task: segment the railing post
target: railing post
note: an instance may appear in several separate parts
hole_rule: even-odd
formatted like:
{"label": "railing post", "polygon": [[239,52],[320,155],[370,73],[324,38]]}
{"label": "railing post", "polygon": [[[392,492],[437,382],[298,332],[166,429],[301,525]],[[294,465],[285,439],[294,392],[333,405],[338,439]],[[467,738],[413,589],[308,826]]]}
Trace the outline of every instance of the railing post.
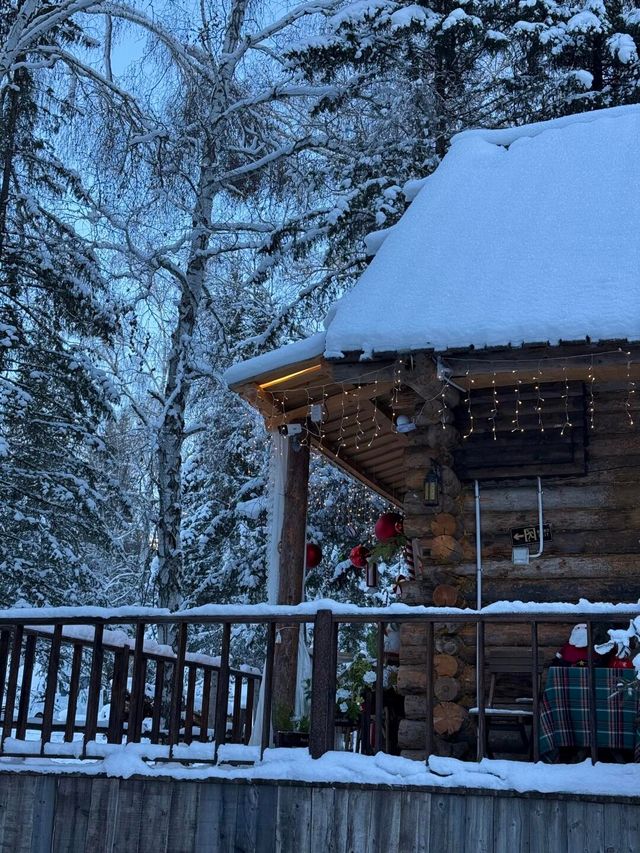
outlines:
{"label": "railing post", "polygon": [[170,709],[169,734],[168,738],[170,749],[170,757],[173,757],[173,747],[179,740],[179,735],[181,716],[181,711],[183,692],[183,687],[188,625],[185,621],[179,624],[178,635],[178,643],[176,659],[174,666],[172,690]]}
{"label": "railing post", "polygon": [[[111,691],[111,703],[107,737],[108,743],[121,743],[125,708],[130,650],[127,645],[115,653]],[[130,717],[131,719],[131,700],[130,702]],[[128,723],[128,732],[130,725],[130,719]]]}
{"label": "railing post", "polygon": [[199,737],[199,742],[207,742],[208,738],[208,723],[210,703],[211,682],[212,678],[211,669],[204,669],[203,680],[202,699],[200,716]]}
{"label": "railing post", "polygon": [[434,624],[430,619],[426,624],[426,660],[425,664],[426,674],[426,685],[425,734],[426,760],[428,764],[429,756],[433,753],[434,733],[434,696],[433,692],[434,644]]}
{"label": "railing post", "polygon": [[376,672],[375,703],[375,725],[374,752],[376,753],[381,750],[383,741],[382,734],[384,716],[383,715],[383,706],[384,696],[383,692],[384,670],[384,648],[385,626],[385,622],[379,622],[377,628],[377,649]]}
{"label": "railing post", "polygon": [[42,723],[41,738],[41,754],[44,754],[45,745],[50,740],[52,732],[55,701],[57,690],[57,683],[59,666],[62,635],[62,624],[56,624],[52,638],[49,658]]}
{"label": "railing post", "polygon": [[2,744],[4,747],[4,741],[11,736],[13,725],[13,718],[17,688],[17,685],[24,630],[24,625],[15,625],[9,670],[2,734]]}
{"label": "railing post", "polygon": [[31,689],[37,639],[35,635],[28,635],[25,644],[25,648],[23,666],[23,672],[16,729],[16,738],[23,740],[26,738],[26,733],[28,721],[28,715],[31,699]]}
{"label": "railing post", "polygon": [[219,747],[226,743],[226,731],[228,710],[229,688],[229,668],[231,624],[226,622],[223,626],[223,632],[220,669],[218,673],[215,716],[215,744],[214,761],[217,763]]}
{"label": "railing post", "polygon": [[310,730],[310,753],[312,758],[318,758],[333,748],[335,733],[335,702],[337,655],[337,625],[334,625],[332,610],[319,610],[314,621],[314,635]]}
{"label": "railing post", "polygon": [[94,635],[91,668],[88,695],[83,750],[85,756],[88,743],[95,739],[97,727],[97,719],[99,707],[99,697],[101,686],[102,671],[104,655],[103,643],[104,625],[101,623],[94,625]]}
{"label": "railing post", "polygon": [[477,760],[480,761],[484,758],[486,746],[486,726],[485,703],[485,626],[481,616],[478,617],[476,636],[477,636],[477,694],[478,716],[478,729]]}
{"label": "railing post", "polygon": [[532,692],[533,702],[532,709],[533,713],[532,722],[532,755],[534,763],[539,761],[539,702],[540,698],[539,670],[538,624],[534,619],[531,626],[532,666]]}
{"label": "railing post", "polygon": [[141,734],[146,674],[146,663],[144,656],[145,625],[141,623],[136,626],[136,636],[133,661],[132,686],[129,702],[129,713],[127,723],[127,743],[140,743]]}
{"label": "railing post", "polygon": [[271,729],[271,718],[273,683],[273,675],[275,648],[276,632],[275,621],[268,624],[265,670],[264,680],[262,684],[262,689],[264,693],[263,700],[263,717],[261,723],[262,727],[261,734],[261,760],[270,743]]}
{"label": "railing post", "polygon": [[163,703],[163,690],[165,679],[165,662],[159,658],[156,662],[156,668],[154,692],[151,738],[151,742],[155,744],[159,743],[160,739],[161,718]]}
{"label": "railing post", "polygon": [[592,764],[597,763],[598,757],[597,728],[596,680],[596,675],[594,665],[593,630],[592,622],[588,620],[587,625],[588,655],[587,677],[588,695],[589,719],[589,726],[591,746],[591,756]]}
{"label": "railing post", "polygon": [[82,643],[76,643],[73,647],[73,652],[71,672],[65,728],[64,738],[65,742],[72,742],[74,735],[77,707],[80,679],[83,648]]}
{"label": "railing post", "polygon": [[252,677],[247,679],[247,696],[243,734],[242,741],[245,745],[248,745],[250,740],[253,726],[253,713],[255,689],[255,678]]}

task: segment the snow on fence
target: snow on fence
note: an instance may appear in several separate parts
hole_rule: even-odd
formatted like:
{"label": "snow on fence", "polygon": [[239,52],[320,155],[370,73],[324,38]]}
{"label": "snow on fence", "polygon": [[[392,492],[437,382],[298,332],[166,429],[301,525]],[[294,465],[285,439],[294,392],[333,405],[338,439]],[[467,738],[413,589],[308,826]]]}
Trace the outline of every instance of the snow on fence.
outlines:
{"label": "snow on fence", "polygon": [[[1,753],[82,758],[100,756],[108,745],[147,742],[150,759],[217,760],[219,747],[228,742],[248,744],[252,731],[256,694],[262,678],[256,669],[230,666],[233,624],[261,624],[266,630],[262,715],[258,722],[262,753],[270,744],[275,652],[278,632],[287,625],[312,625],[314,647],[311,692],[310,753],[316,759],[334,748],[339,626],[367,622],[377,630],[377,654],[371,752],[383,751],[383,682],[385,629],[390,622],[418,625],[424,629],[426,683],[424,737],[427,757],[434,752],[434,662],[436,630],[456,622],[475,627],[477,663],[477,759],[486,754],[487,710],[485,700],[486,626],[515,625],[530,631],[532,715],[532,759],[538,761],[539,693],[540,660],[538,635],[541,624],[586,622],[589,652],[589,688],[590,748],[593,763],[598,759],[595,706],[593,626],[625,623],[640,613],[640,604],[526,604],[519,602],[494,604],[480,611],[393,605],[388,608],[359,608],[323,601],[292,607],[265,606],[212,606],[174,614],[156,610],[43,609],[0,611],[0,667]],[[221,655],[215,658],[188,652],[189,630],[217,625],[221,633]],[[176,652],[147,638],[150,628],[161,625],[172,625],[178,642]],[[46,664],[40,687],[43,692],[42,710],[36,719],[30,712],[36,698],[32,686],[36,662],[45,656]],[[100,715],[103,692],[108,700],[108,715]],[[79,713],[79,697],[84,689],[86,713]]]}

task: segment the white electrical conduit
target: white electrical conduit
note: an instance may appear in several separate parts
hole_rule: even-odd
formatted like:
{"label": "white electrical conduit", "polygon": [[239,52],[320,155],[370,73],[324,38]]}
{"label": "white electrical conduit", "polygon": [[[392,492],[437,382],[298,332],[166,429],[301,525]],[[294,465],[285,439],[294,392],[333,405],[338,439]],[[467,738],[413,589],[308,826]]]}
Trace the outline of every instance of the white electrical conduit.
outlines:
{"label": "white electrical conduit", "polygon": [[543,493],[541,479],[539,476],[537,479],[538,513],[539,539],[539,548],[537,552],[530,555],[530,558],[538,558],[543,554],[544,548],[544,527],[543,504]]}

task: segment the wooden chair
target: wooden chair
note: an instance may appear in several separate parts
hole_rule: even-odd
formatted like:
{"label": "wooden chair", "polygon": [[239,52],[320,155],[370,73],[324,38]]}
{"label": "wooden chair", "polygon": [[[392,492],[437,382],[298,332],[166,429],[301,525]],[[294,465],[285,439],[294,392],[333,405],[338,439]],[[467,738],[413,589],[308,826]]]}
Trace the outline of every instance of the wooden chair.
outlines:
{"label": "wooden chair", "polygon": [[[489,758],[494,758],[490,743],[491,731],[515,732],[519,735],[522,749],[517,752],[531,756],[532,749],[531,737],[527,730],[531,725],[533,714],[532,706],[533,702],[531,677],[533,661],[531,649],[527,647],[496,647],[487,649],[485,667],[488,685],[488,693],[485,704],[486,736],[485,752]],[[543,664],[539,662],[536,689],[540,695]],[[511,688],[512,697],[503,696],[507,687]],[[469,712],[477,717],[478,709],[473,707]]]}

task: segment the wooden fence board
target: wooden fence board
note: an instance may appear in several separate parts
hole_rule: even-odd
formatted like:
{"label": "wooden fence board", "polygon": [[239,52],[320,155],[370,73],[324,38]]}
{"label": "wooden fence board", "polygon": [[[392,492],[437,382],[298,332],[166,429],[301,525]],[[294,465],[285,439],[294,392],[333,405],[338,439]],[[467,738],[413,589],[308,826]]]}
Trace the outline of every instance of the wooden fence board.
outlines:
{"label": "wooden fence board", "polygon": [[140,832],[142,821],[144,785],[140,780],[123,779],[120,784],[118,814],[113,849],[113,853],[145,853],[140,846]]}
{"label": "wooden fence board", "polygon": [[550,850],[566,851],[567,847],[566,805],[565,801],[541,800],[532,813],[530,825],[530,847],[531,853],[546,853]]}
{"label": "wooden fence board", "polygon": [[429,844],[431,853],[439,853],[439,851],[463,851],[465,847],[464,839],[466,830],[466,797],[456,794],[431,794],[431,810],[429,832]]}
{"label": "wooden fence board", "polygon": [[514,798],[500,798],[496,800],[494,811],[494,832],[495,836],[494,847],[495,853],[529,853],[529,824],[526,811],[521,800]]}
{"label": "wooden fence board", "polygon": [[567,849],[572,853],[604,853],[604,818],[603,805],[599,803],[588,803],[576,801],[567,801],[566,806]]}
{"label": "wooden fence board", "polygon": [[94,853],[112,853],[114,845],[115,833],[118,819],[120,780],[116,779],[97,778],[92,780],[89,798],[89,807],[88,824],[85,842],[87,851]]}
{"label": "wooden fence board", "polygon": [[258,791],[256,786],[252,784],[237,785],[237,802],[236,827],[234,845],[234,853],[254,853],[256,845],[258,810]]}
{"label": "wooden fence board", "polygon": [[58,777],[53,835],[53,850],[74,852],[85,850],[90,806],[90,780],[82,777],[63,776]]}
{"label": "wooden fence board", "polygon": [[403,792],[401,798],[401,821],[399,843],[399,850],[414,851],[414,853],[429,853],[430,801],[431,795],[427,793]]}
{"label": "wooden fence board", "polygon": [[198,783],[184,780],[175,780],[170,783],[171,787],[170,814],[167,847],[167,853],[192,853],[197,837],[197,821],[198,795],[199,787]]}
{"label": "wooden fence board", "polygon": [[33,818],[36,782],[35,778],[20,774],[15,780],[13,789],[5,807],[5,816],[0,844],[0,850],[15,853],[30,853],[32,836],[31,825]]}
{"label": "wooden fence board", "polygon": [[640,848],[640,842],[639,813],[637,808],[628,806],[622,804],[619,806],[620,814],[620,820],[619,829],[620,833],[619,846],[620,853],[637,853]]}
{"label": "wooden fence board", "polygon": [[492,853],[493,849],[494,829],[494,799],[490,797],[474,797],[468,797],[466,815],[466,836],[465,853]]}
{"label": "wooden fence board", "polygon": [[222,795],[220,809],[220,815],[218,831],[219,845],[219,850],[223,853],[233,853],[235,845],[235,838],[237,825],[239,817],[238,810],[239,786],[235,785],[224,785],[222,788]]}
{"label": "wooden fence board", "polygon": [[311,838],[311,788],[303,787],[279,787],[277,812],[278,818],[276,828],[276,850],[282,853],[289,853],[294,850],[298,853],[317,853]]}
{"label": "wooden fence board", "polygon": [[257,814],[256,823],[257,827],[256,842],[256,853],[273,853],[276,848],[276,832],[278,791],[276,787],[261,785],[258,789]]}
{"label": "wooden fence board", "polygon": [[368,845],[367,840],[371,827],[373,791],[369,790],[350,789],[348,793],[348,813],[347,842],[346,850],[350,853],[367,853]]}
{"label": "wooden fence board", "polygon": [[139,845],[141,853],[148,851],[155,853],[168,853],[168,840],[171,811],[172,789],[171,783],[161,783],[156,780],[145,780],[144,784]]}
{"label": "wooden fence board", "polygon": [[52,775],[36,777],[33,808],[30,853],[50,853],[52,847],[54,819],[56,799],[56,778]]}
{"label": "wooden fence board", "polygon": [[334,788],[320,788],[312,790],[311,836],[315,848],[326,853],[334,853],[335,849],[334,838],[335,830],[334,811],[335,807],[336,793]]}
{"label": "wooden fence board", "polygon": [[402,804],[399,796],[389,796],[390,791],[372,791],[372,810],[371,829],[368,838],[368,853],[377,853],[377,851],[393,851],[399,849]]}
{"label": "wooden fence board", "polygon": [[193,853],[218,853],[220,849],[219,840],[219,827],[222,804],[222,791],[216,782],[200,784],[198,794],[198,815],[196,832],[193,849]]}

